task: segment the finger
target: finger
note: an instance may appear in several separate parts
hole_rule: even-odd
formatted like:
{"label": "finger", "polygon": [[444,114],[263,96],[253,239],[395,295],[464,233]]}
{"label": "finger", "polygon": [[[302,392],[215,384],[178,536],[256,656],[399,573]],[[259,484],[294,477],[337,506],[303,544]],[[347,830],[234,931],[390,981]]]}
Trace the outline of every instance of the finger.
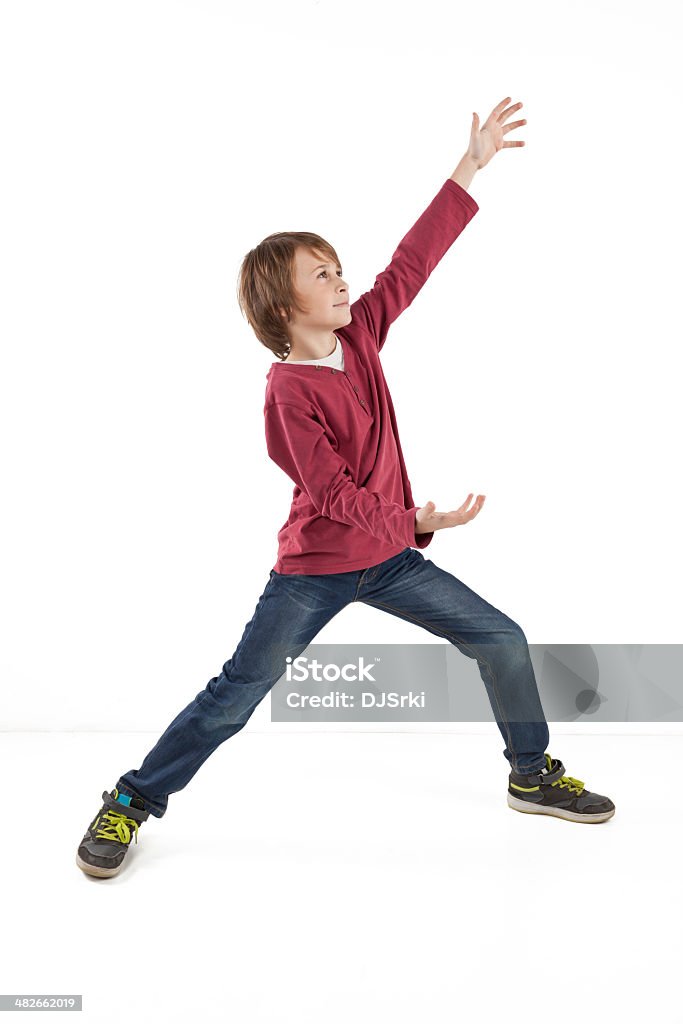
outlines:
{"label": "finger", "polygon": [[475,503],[469,511],[465,513],[467,521],[475,517],[479,512],[483,506],[485,500],[485,496],[480,495]]}
{"label": "finger", "polygon": [[506,105],[511,99],[511,97],[507,96],[495,106],[490,116],[493,116],[502,112]]}
{"label": "finger", "polygon": [[504,134],[515,128],[527,123],[527,119],[523,119],[515,122],[512,122],[502,128],[502,134]]}
{"label": "finger", "polygon": [[523,106],[523,102],[518,102],[505,109],[498,117],[498,122],[501,123],[514,112],[518,110]]}

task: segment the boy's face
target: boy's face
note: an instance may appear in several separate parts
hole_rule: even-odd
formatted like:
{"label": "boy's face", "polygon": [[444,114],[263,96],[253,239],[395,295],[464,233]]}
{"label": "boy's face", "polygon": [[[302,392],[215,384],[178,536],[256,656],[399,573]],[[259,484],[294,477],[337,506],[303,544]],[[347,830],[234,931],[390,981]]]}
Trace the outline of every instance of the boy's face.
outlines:
{"label": "boy's face", "polygon": [[294,286],[300,302],[309,312],[305,314],[294,312],[290,326],[307,327],[316,330],[335,330],[350,323],[352,318],[347,284],[341,276],[341,267],[329,261],[328,257],[317,254],[306,248],[300,247],[296,250],[293,276]]}

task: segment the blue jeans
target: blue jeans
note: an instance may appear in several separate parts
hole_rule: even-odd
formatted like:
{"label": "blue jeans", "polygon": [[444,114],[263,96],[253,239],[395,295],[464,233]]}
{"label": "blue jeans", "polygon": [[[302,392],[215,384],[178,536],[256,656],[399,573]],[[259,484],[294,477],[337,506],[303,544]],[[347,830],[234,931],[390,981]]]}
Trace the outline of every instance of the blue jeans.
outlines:
{"label": "blue jeans", "polygon": [[436,565],[417,549],[406,547],[401,553],[363,570],[321,575],[283,575],[273,570],[233,656],[171,723],[139,767],[122,775],[116,784],[121,793],[142,798],[152,814],[161,818],[167,809],[169,795],[184,788],[213,751],[245,726],[254,709],[285,672],[285,656],[298,657],[327,623],[348,604],[358,601],[416,624],[454,644],[464,655],[476,659],[495,717],[505,743],[504,755],[514,770],[524,775],[544,767],[549,736],[526,639],[521,627],[450,574]]}

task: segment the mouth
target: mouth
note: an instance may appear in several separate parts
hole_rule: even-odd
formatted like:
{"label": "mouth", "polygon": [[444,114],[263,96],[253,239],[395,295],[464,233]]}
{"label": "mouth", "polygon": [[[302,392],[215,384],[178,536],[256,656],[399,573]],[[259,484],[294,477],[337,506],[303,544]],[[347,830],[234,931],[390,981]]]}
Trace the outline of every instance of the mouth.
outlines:
{"label": "mouth", "polygon": [[348,301],[340,303],[336,304],[335,303],[335,308],[349,305],[349,303]]}

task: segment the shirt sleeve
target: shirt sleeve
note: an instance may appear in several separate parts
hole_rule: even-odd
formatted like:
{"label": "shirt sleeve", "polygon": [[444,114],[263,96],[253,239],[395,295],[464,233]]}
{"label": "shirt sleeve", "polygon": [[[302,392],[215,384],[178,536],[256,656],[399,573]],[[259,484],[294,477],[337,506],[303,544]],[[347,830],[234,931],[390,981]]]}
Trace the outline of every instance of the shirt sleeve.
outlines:
{"label": "shirt sleeve", "polygon": [[399,244],[388,266],[377,276],[374,286],[351,304],[352,324],[355,322],[364,327],[373,338],[379,352],[384,345],[390,325],[412,302],[440,260],[479,209],[478,205],[471,195],[450,177],[444,183],[437,194]]}
{"label": "shirt sleeve", "polygon": [[[326,435],[322,425],[313,414],[294,404],[275,402],[265,407],[266,444],[270,458],[306,493],[319,513],[327,518],[359,528],[381,541],[396,545],[416,547],[415,516],[418,506],[406,509],[400,504],[389,501],[378,493],[357,486],[345,461],[337,454]],[[425,546],[432,536],[420,534],[421,546]]]}

